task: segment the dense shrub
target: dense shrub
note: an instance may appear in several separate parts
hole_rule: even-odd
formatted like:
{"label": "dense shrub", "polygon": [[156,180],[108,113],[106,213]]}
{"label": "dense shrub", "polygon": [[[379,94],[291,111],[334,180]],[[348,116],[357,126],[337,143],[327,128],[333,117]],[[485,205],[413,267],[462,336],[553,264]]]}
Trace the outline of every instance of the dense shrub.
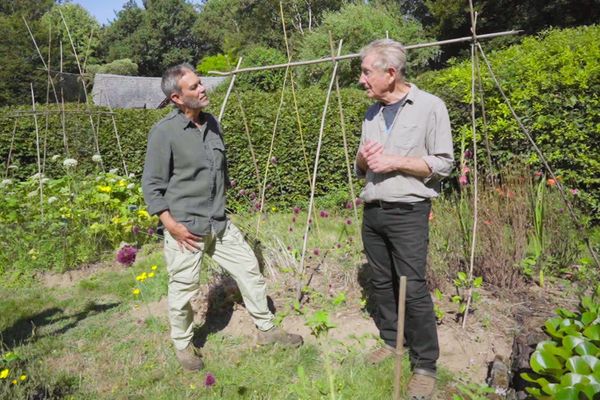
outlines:
{"label": "dense shrub", "polygon": [[[250,91],[261,91],[272,92],[282,87],[285,71],[285,69],[277,69],[275,70],[267,70],[245,73],[241,74],[237,77],[236,86],[239,90]],[[258,46],[247,50],[243,55],[242,67],[262,66],[286,63],[288,58],[277,49]]]}

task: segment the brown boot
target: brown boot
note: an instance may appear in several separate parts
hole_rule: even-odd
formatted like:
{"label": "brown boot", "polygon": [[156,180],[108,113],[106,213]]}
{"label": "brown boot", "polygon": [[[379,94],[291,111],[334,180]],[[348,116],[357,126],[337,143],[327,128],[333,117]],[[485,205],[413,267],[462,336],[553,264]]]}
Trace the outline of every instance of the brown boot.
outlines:
{"label": "brown boot", "polygon": [[373,365],[381,363],[387,359],[393,357],[396,353],[396,349],[391,346],[385,343],[382,346],[374,350],[365,357],[368,363]]}
{"label": "brown boot", "polygon": [[435,372],[421,369],[415,369],[408,385],[408,399],[413,400],[429,400],[431,399],[435,389],[436,379]]}
{"label": "brown boot", "polygon": [[191,343],[189,343],[187,347],[183,350],[176,350],[176,356],[181,366],[185,369],[191,371],[201,370],[204,366],[201,356],[200,350]]}
{"label": "brown boot", "polygon": [[303,344],[303,340],[302,336],[295,334],[288,333],[282,329],[274,326],[267,331],[258,331],[257,338],[257,344],[260,345],[274,344],[277,343],[285,346],[294,347],[298,347]]}

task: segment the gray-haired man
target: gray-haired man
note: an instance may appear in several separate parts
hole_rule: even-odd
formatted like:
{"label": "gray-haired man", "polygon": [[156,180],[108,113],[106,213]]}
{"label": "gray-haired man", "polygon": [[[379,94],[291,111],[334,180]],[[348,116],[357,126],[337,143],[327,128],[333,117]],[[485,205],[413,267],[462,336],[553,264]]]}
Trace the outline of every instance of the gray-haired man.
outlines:
{"label": "gray-haired man", "polygon": [[431,208],[430,199],[438,195],[440,179],[449,175],[453,165],[453,152],[449,116],[443,101],[405,81],[406,52],[401,43],[386,39],[372,42],[361,51],[362,58],[360,83],[364,86],[368,96],[378,101],[368,109],[363,123],[361,142],[356,159],[357,174],[367,180],[361,196],[365,204],[364,208],[362,234],[365,250],[371,269],[371,280],[374,298],[377,304],[377,325],[385,345],[370,354],[369,360],[375,364],[393,355],[396,342],[398,312],[397,305],[399,276],[407,276],[405,342],[409,349],[413,375],[409,383],[409,399],[429,399],[435,389],[436,364],[439,354],[436,324],[432,301],[426,283],[426,263],[428,239],[428,219]]}
{"label": "gray-haired man", "polygon": [[176,355],[183,368],[190,370],[202,369],[203,364],[199,350],[192,345],[193,327],[193,314],[190,301],[199,291],[199,271],[202,259],[206,253],[233,276],[241,292],[246,308],[258,329],[257,342],[263,344],[279,342],[286,345],[299,346],[302,342],[302,336],[287,333],[273,325],[273,314],[268,310],[265,282],[252,249],[245,241],[242,234],[227,217],[225,210],[226,190],[229,185],[225,147],[219,124],[213,116],[202,111],[209,103],[205,89],[191,64],[182,64],[169,68],[163,75],[161,86],[164,93],[174,104],[176,108],[152,128],[149,137],[142,181],[143,190],[149,213],[158,215],[164,228],[164,252],[169,276],[168,291],[169,315],[172,339],[176,349]]}

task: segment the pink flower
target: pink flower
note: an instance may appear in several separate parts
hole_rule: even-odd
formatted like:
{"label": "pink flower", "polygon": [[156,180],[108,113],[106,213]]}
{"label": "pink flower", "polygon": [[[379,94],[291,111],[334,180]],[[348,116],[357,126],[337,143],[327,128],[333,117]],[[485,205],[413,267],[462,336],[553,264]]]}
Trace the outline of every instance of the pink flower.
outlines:
{"label": "pink flower", "polygon": [[136,256],[138,249],[128,244],[124,244],[118,251],[116,257],[118,262],[126,266],[131,266],[135,262]]}
{"label": "pink flower", "polygon": [[470,159],[473,157],[473,153],[470,149],[466,149],[468,150],[465,150],[464,155],[465,158]]}
{"label": "pink flower", "polygon": [[362,204],[363,202],[364,201],[360,198],[356,198],[355,200],[355,204],[358,206]]}
{"label": "pink flower", "polygon": [[313,253],[315,256],[319,256],[320,254],[320,250],[319,248],[315,248],[313,251]]}
{"label": "pink flower", "polygon": [[244,196],[246,193],[247,192],[243,189],[240,189],[242,190],[238,190],[240,191],[238,192],[240,196]]}
{"label": "pink flower", "polygon": [[465,175],[469,173],[470,172],[470,168],[468,166],[464,165],[462,168],[462,173]]}
{"label": "pink flower", "polygon": [[570,191],[572,195],[577,195],[579,193],[578,189],[571,189]]}
{"label": "pink flower", "polygon": [[459,184],[463,186],[468,184],[468,180],[466,175],[461,175],[459,178]]}
{"label": "pink flower", "polygon": [[353,205],[351,201],[348,201],[345,206],[346,209],[352,209],[353,207]]}
{"label": "pink flower", "polygon": [[153,228],[151,227],[147,229],[147,233],[149,236],[153,236],[155,232]]}
{"label": "pink flower", "polygon": [[329,213],[325,210],[321,210],[320,212],[320,216],[323,218],[327,218],[329,215]]}
{"label": "pink flower", "polygon": [[300,208],[296,206],[296,207],[293,208],[293,213],[295,214],[299,214],[301,210]]}
{"label": "pink flower", "polygon": [[352,221],[349,217],[348,220],[347,218],[345,222],[346,224],[347,225],[351,225],[352,223]]}
{"label": "pink flower", "polygon": [[216,384],[216,379],[214,375],[212,373],[208,372],[205,376],[204,385],[206,387],[211,387]]}
{"label": "pink flower", "polygon": [[237,181],[235,180],[231,180],[230,182],[231,188],[235,188],[237,184]]}
{"label": "pink flower", "polygon": [[139,226],[135,225],[132,228],[132,232],[135,236],[136,235],[140,232],[140,230]]}
{"label": "pink flower", "polygon": [[544,174],[540,171],[535,171],[534,174],[535,177],[540,177]]}

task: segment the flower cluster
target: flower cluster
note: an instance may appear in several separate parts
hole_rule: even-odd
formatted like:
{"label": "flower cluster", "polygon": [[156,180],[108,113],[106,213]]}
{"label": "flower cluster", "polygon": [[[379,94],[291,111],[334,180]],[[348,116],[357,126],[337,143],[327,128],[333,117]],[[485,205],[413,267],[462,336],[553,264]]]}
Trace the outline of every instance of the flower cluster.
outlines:
{"label": "flower cluster", "polygon": [[117,261],[122,264],[126,266],[132,265],[135,261],[138,249],[128,244],[124,244],[117,252]]}
{"label": "flower cluster", "polygon": [[[144,283],[146,280],[154,278],[156,276],[156,272],[159,266],[155,265],[150,266],[151,271],[149,272],[144,271],[135,277],[135,280],[140,283]],[[134,287],[132,290],[132,295],[137,296],[141,294],[141,291],[139,287]]]}

